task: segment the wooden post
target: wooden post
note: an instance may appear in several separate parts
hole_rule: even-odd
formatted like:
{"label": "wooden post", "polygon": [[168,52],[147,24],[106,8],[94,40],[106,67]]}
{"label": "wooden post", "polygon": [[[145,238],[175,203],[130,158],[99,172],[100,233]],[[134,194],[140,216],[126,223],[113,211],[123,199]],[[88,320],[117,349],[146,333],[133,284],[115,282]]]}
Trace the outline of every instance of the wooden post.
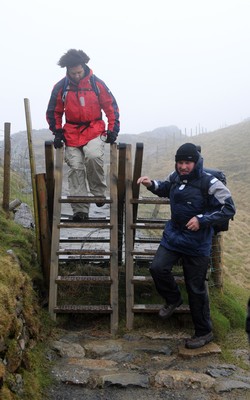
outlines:
{"label": "wooden post", "polygon": [[29,100],[25,97],[24,101],[26,121],[27,131],[28,143],[30,163],[31,173],[31,177],[33,196],[34,217],[35,223],[36,241],[37,255],[39,263],[41,262],[41,258],[40,237],[39,216],[38,207],[37,193],[36,184],[36,171],[35,160],[33,151],[32,138],[32,128],[30,108]]}
{"label": "wooden post", "polygon": [[118,178],[117,163],[117,145],[113,143],[110,147],[110,197],[112,201],[110,207],[110,224],[112,227],[110,239],[110,250],[111,254],[110,263],[110,275],[112,284],[111,285],[110,300],[112,309],[111,318],[111,332],[114,336],[117,332],[118,328],[118,321],[119,317],[118,312],[118,218],[117,195],[117,182]]}
{"label": "wooden post", "polygon": [[10,159],[11,151],[10,132],[10,128],[11,124],[6,122],[4,125],[4,166],[3,187],[3,201],[2,205],[4,210],[8,212],[9,211],[10,193]]}
{"label": "wooden post", "polygon": [[54,201],[53,224],[52,229],[51,252],[50,275],[49,303],[49,312],[53,320],[56,320],[56,313],[53,311],[57,303],[57,286],[56,279],[58,275],[58,263],[59,257],[57,253],[58,248],[58,244],[60,240],[60,230],[58,227],[61,217],[61,205],[60,200],[62,192],[63,165],[64,147],[56,149],[56,153],[55,168],[54,174],[55,178]]}
{"label": "wooden post", "polygon": [[221,233],[217,233],[219,234],[214,235],[212,241],[212,257],[211,255],[212,263],[212,268],[211,275],[214,282],[216,288],[223,288],[223,234]]}
{"label": "wooden post", "polygon": [[134,315],[133,311],[134,299],[134,284],[132,283],[133,275],[133,257],[132,253],[133,249],[133,232],[131,227],[133,223],[133,208],[131,203],[132,195],[132,170],[131,149],[131,145],[127,145],[126,154],[126,172],[125,179],[126,185],[125,218],[125,231],[126,233],[125,238],[126,278],[126,323],[127,329],[133,329]]}
{"label": "wooden post", "polygon": [[126,144],[122,143],[119,143],[119,151],[118,174],[118,180],[117,184],[118,196],[118,262],[120,266],[122,263],[123,237],[124,233],[124,213],[125,191],[125,172],[126,150]]}
{"label": "wooden post", "polygon": [[[133,177],[132,188],[132,193],[133,199],[138,199],[139,197],[140,185],[136,184],[138,179],[141,175],[142,168],[143,152],[143,143],[136,143],[136,149],[134,163]],[[137,219],[138,205],[138,203],[134,203],[133,206],[133,222],[135,223]]]}
{"label": "wooden post", "polygon": [[54,152],[53,141],[45,141],[45,153],[46,175],[46,182],[47,194],[48,210],[48,214],[50,229],[52,233],[53,210],[54,198]]}
{"label": "wooden post", "polygon": [[49,225],[48,211],[47,194],[45,179],[45,174],[41,173],[36,176],[37,182],[37,188],[39,211],[40,230],[41,246],[41,255],[42,261],[41,259],[42,268],[45,284],[46,289],[49,290],[50,266],[51,240],[51,231]]}

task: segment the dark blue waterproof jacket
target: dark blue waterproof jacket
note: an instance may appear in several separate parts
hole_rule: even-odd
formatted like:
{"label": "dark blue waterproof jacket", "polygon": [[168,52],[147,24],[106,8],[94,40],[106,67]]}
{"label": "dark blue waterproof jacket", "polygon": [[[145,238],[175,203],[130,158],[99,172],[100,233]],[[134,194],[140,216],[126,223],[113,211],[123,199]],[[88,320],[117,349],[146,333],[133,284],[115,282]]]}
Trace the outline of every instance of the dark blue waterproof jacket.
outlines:
{"label": "dark blue waterproof jacket", "polygon": [[[203,159],[200,157],[193,170],[189,175],[180,175],[175,171],[168,176],[165,181],[152,181],[152,186],[147,189],[160,197],[168,197],[170,200],[171,214],[171,218],[166,224],[161,241],[161,245],[170,250],[175,251],[194,256],[210,256],[212,239],[214,231],[213,226],[226,222],[234,216],[235,212],[235,207],[229,190],[221,181],[203,170]],[[186,228],[187,223],[194,215],[198,218],[200,227],[198,231],[191,231]],[[211,178],[208,183],[208,192],[206,196],[201,188],[204,179],[204,175],[209,175]]]}

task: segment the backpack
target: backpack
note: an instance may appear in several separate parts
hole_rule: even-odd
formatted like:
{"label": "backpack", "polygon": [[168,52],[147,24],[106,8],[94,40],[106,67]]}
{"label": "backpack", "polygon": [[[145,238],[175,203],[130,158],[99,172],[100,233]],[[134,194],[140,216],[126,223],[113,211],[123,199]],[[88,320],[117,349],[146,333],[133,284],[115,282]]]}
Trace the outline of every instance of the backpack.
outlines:
{"label": "backpack", "polygon": [[[96,83],[96,77],[93,73],[90,78],[90,83],[93,90],[98,98],[100,93]],[[61,97],[63,102],[65,102],[66,97],[69,90],[68,88],[69,84],[69,80],[67,76],[65,79],[65,80],[62,92],[62,96]]]}
{"label": "backpack", "polygon": [[[196,185],[192,183],[189,183],[189,185],[200,189],[205,200],[208,201],[208,196],[209,184],[211,180],[211,177],[215,177],[219,180],[226,186],[226,177],[224,173],[220,170],[215,169],[203,168],[203,171],[206,172],[206,175],[203,175],[200,181],[200,185]],[[228,231],[229,227],[229,220],[220,224],[214,225],[213,224],[214,233],[215,235],[220,232],[224,231]],[[175,171],[170,177],[170,181],[173,185],[176,182],[177,174]]]}

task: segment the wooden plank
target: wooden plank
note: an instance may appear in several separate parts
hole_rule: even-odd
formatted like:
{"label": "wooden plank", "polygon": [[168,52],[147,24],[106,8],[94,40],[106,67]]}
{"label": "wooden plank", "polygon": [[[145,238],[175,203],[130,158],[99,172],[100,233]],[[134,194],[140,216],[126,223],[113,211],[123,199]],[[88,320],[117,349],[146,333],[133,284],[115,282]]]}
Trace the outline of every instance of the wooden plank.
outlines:
{"label": "wooden plank", "polygon": [[91,222],[88,220],[85,221],[87,222],[74,222],[70,221],[68,222],[64,222],[58,223],[58,226],[56,226],[60,229],[77,228],[90,228],[97,229],[95,228],[102,229],[112,229],[113,227],[110,223],[106,222]]}
{"label": "wooden plank", "polygon": [[131,224],[131,228],[134,229],[164,229],[165,225],[165,223],[134,223],[136,224]]}
{"label": "wooden plank", "polygon": [[156,251],[156,248],[155,250],[151,249],[153,250],[149,249],[145,249],[144,251],[134,250],[130,253],[133,255],[143,255],[141,256],[148,255],[155,255]]}
{"label": "wooden plank", "polygon": [[10,194],[10,176],[11,154],[11,149],[10,130],[11,124],[6,122],[4,125],[4,163],[3,184],[3,197],[2,206],[4,210],[4,211],[8,212],[9,210]]}
{"label": "wooden plank", "polygon": [[211,257],[212,267],[211,271],[212,271],[211,275],[213,279],[216,288],[222,289],[223,287],[223,263],[224,265],[223,258],[224,253],[223,250],[223,234],[222,232],[217,234],[212,238],[212,253]]}
{"label": "wooden plank", "polygon": [[91,249],[93,250],[85,249],[59,249],[61,250],[57,251],[57,255],[104,255],[108,256],[112,254],[112,252],[111,251],[101,250]]}
{"label": "wooden plank", "polygon": [[163,223],[165,224],[168,220],[165,218],[138,218],[136,222],[137,223],[151,223],[155,224],[156,223]]}
{"label": "wooden plank", "polygon": [[59,284],[90,284],[94,285],[103,284],[111,284],[112,282],[111,277],[109,276],[58,276],[56,280],[56,283]]}
{"label": "wooden plank", "polygon": [[105,198],[106,197],[94,196],[63,196],[59,199],[60,203],[102,203],[109,204],[112,202],[111,199]]}
{"label": "wooden plank", "polygon": [[38,205],[40,225],[41,250],[42,265],[42,269],[44,278],[45,286],[47,290],[49,289],[50,269],[51,245],[51,231],[49,222],[48,209],[47,196],[47,192],[45,180],[45,174],[44,173],[38,174],[36,176],[37,185],[36,183],[37,191]]}
{"label": "wooden plank", "polygon": [[143,243],[141,244],[146,243],[160,243],[161,237],[146,237],[142,238],[138,237],[139,238],[135,238],[135,243]]}
{"label": "wooden plank", "polygon": [[114,142],[114,144],[110,146],[110,195],[112,202],[110,206],[110,223],[112,227],[110,234],[110,250],[111,254],[110,261],[110,273],[112,284],[110,290],[110,301],[112,310],[110,322],[111,324],[111,334],[114,335],[118,332],[118,322],[119,318],[118,311],[118,251],[118,204],[117,200],[118,194],[117,190],[118,180],[118,159],[117,146]]}
{"label": "wooden plank", "polygon": [[170,200],[168,198],[164,198],[154,197],[153,198],[149,197],[146,197],[142,198],[138,198],[140,199],[132,198],[131,197],[130,202],[133,204],[170,204]]}
{"label": "wooden plank", "polygon": [[[143,143],[136,143],[136,147],[134,161],[133,179],[132,184],[132,198],[135,199],[139,199],[140,185],[137,184],[137,181],[141,175],[142,168],[143,152]],[[133,203],[133,222],[135,223],[137,219],[138,209],[138,203]]]}
{"label": "wooden plank", "polygon": [[[136,313],[158,313],[160,309],[161,309],[163,305],[161,304],[135,304],[133,307],[133,312]],[[185,314],[190,313],[190,310],[188,305],[181,305],[181,306],[175,309],[174,313],[177,314]]]}
{"label": "wooden plank", "polygon": [[54,311],[56,313],[92,313],[90,314],[97,313],[112,313],[112,308],[108,305],[87,305],[89,306],[81,305],[62,305],[54,307]]}
{"label": "wooden plank", "polygon": [[119,148],[118,171],[117,193],[118,203],[118,261],[120,266],[122,264],[123,248],[124,223],[124,213],[125,191],[125,173],[126,151],[126,144],[122,143],[119,143]]}
{"label": "wooden plank", "polygon": [[132,172],[131,149],[131,145],[127,145],[126,152],[126,190],[125,213],[125,253],[126,275],[126,325],[127,329],[131,330],[133,328],[134,314],[132,310],[134,303],[134,287],[132,282],[133,274],[133,258],[132,254],[133,248],[133,231],[131,230],[133,219],[133,211],[132,206],[130,200],[132,197]]}
{"label": "wooden plank", "polygon": [[47,196],[48,208],[48,214],[50,229],[52,233],[53,210],[54,198],[54,149],[53,142],[52,140],[50,141],[45,141],[45,158],[46,180]]}
{"label": "wooden plank", "polygon": [[62,191],[62,183],[63,165],[64,147],[56,149],[55,176],[54,201],[53,214],[52,233],[51,252],[50,275],[49,303],[49,312],[51,316],[55,321],[56,315],[54,311],[57,301],[57,288],[56,279],[58,275],[58,256],[57,252],[59,245],[60,235],[60,231],[58,227],[60,222],[61,212],[61,204],[59,201]]}
{"label": "wooden plank", "polygon": [[28,144],[29,154],[30,165],[31,177],[32,188],[33,200],[34,215],[35,225],[36,239],[37,257],[40,264],[41,262],[41,258],[40,235],[39,219],[38,204],[37,194],[36,181],[36,167],[34,150],[32,138],[32,124],[31,119],[30,104],[29,99],[25,98],[24,101],[26,121],[27,133]]}
{"label": "wooden plank", "polygon": [[110,242],[110,238],[102,237],[93,237],[85,236],[83,237],[61,237],[60,239],[60,243],[108,243]]}
{"label": "wooden plank", "polygon": [[[84,220],[84,224],[86,222],[91,224],[98,223],[110,223],[110,218],[108,217],[102,217],[98,216],[100,217],[89,217],[87,220]],[[68,216],[62,215],[61,218],[61,222],[64,223],[77,223],[73,221],[73,215],[66,215]]]}
{"label": "wooden plank", "polygon": [[110,256],[98,255],[93,255],[89,254],[87,255],[60,255],[59,257],[59,261],[62,262],[68,262],[80,260],[85,262],[89,262],[98,261],[102,262],[110,261]]}
{"label": "wooden plank", "polygon": [[[153,278],[150,276],[140,276],[136,275],[138,276],[133,276],[132,281],[135,284],[140,284],[147,283],[145,284],[152,283],[153,283]],[[175,276],[175,280],[177,284],[184,284],[184,279],[183,277]]]}

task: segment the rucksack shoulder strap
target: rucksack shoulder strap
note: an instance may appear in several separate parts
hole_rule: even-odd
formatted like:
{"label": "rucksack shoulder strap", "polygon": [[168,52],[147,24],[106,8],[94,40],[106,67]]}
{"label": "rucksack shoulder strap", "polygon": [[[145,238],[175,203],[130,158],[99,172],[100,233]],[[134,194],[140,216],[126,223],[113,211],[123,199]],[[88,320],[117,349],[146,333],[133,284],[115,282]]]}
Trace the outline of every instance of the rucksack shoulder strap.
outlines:
{"label": "rucksack shoulder strap", "polygon": [[62,90],[62,95],[61,97],[63,102],[65,102],[65,100],[67,93],[69,84],[69,80],[67,76],[66,75],[64,82]]}
{"label": "rucksack shoulder strap", "polygon": [[[68,77],[66,75],[64,82],[63,88],[62,91],[62,95],[61,97],[63,102],[65,102],[66,97],[69,90],[69,84],[70,82]],[[100,92],[96,82],[96,78],[94,74],[92,75],[91,76],[89,80],[91,85],[91,86],[97,97],[99,97]]]}
{"label": "rucksack shoulder strap", "polygon": [[100,92],[96,82],[96,77],[93,73],[90,78],[90,82],[93,90],[95,93],[98,98],[100,93]]}

